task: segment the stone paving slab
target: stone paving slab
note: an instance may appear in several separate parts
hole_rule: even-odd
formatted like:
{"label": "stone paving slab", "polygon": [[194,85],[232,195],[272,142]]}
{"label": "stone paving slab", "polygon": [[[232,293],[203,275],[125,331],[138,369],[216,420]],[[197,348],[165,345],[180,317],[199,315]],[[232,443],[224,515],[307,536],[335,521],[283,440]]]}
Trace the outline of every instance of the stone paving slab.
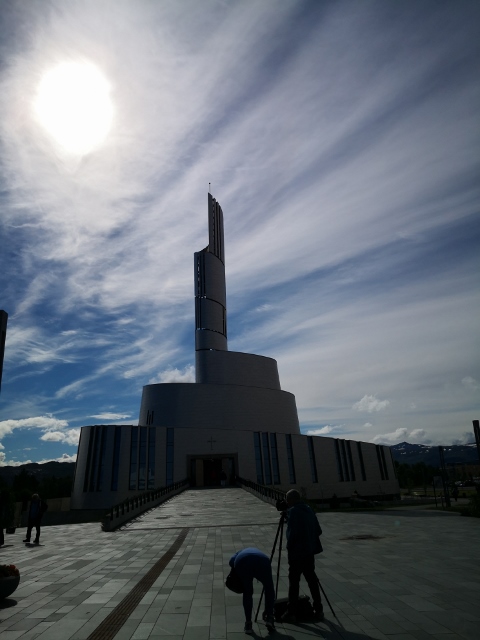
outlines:
{"label": "stone paving slab", "polygon": [[[22,543],[24,530],[5,537],[8,545],[0,549],[0,563],[16,564],[21,572],[21,583],[14,595],[0,604],[0,635],[2,640],[86,640],[171,547],[182,529],[189,528],[184,542],[129,616],[114,640],[143,640],[163,638],[170,640],[244,640],[242,598],[223,588],[230,556],[241,547],[256,546],[270,554],[278,527],[279,515],[275,508],[240,488],[186,491],[113,533],[102,533],[98,523],[46,527],[42,529],[41,546],[26,548]],[[317,638],[359,640],[370,638],[397,640],[477,640],[480,636],[480,521],[438,511],[400,509],[380,512],[329,512],[319,516],[324,532],[322,540],[325,551],[317,559],[318,576],[338,618],[334,618],[325,604],[326,621],[316,624],[278,625],[275,637],[291,640]],[[279,575],[279,597],[286,597],[288,588],[286,555],[283,549]],[[255,638],[267,637],[265,627],[254,624]],[[261,589],[256,585],[254,600],[255,610]],[[308,594],[308,586],[302,582],[302,590]],[[278,553],[273,560],[276,574]]]}

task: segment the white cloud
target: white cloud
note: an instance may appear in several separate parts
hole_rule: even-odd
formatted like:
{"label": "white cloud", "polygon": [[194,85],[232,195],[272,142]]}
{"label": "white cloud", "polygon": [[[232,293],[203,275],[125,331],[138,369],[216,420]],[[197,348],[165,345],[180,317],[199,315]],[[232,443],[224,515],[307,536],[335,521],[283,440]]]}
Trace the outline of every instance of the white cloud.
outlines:
{"label": "white cloud", "polygon": [[[309,416],[305,426],[342,423],[347,405],[370,414],[383,410],[382,432],[393,433],[398,424],[411,425],[413,408],[421,407],[414,425],[452,437],[462,432],[475,406],[467,406],[459,388],[476,390],[478,355],[472,347],[478,332],[477,255],[461,239],[470,236],[478,206],[477,162],[478,86],[473,59],[477,38],[471,8],[428,10],[412,23],[409,8],[380,15],[367,3],[333,3],[320,12],[313,9],[300,27],[293,3],[159,2],[155,3],[73,2],[5,3],[0,104],[2,238],[11,251],[0,254],[1,305],[12,310],[7,343],[2,418],[65,410],[70,418],[102,412],[114,393],[126,398],[121,408],[134,416],[145,382],[193,381],[193,374],[181,368],[193,355],[192,253],[207,244],[205,190],[211,178],[225,214],[229,347],[278,358],[282,387],[295,394],[300,415]],[[32,121],[30,102],[41,74],[59,58],[70,60],[86,50],[111,83],[117,118],[103,147],[80,159],[67,158]],[[447,59],[455,70],[453,86],[437,82]],[[19,414],[18,406],[35,386],[36,408]],[[366,390],[375,390],[380,399],[364,395]]]}
{"label": "white cloud", "polygon": [[60,429],[68,426],[68,422],[65,420],[60,420],[48,415],[40,416],[23,419],[13,419],[2,421],[0,423],[0,438],[1,438],[12,433],[14,429],[31,428],[38,428],[46,430]]}
{"label": "white cloud", "polygon": [[[43,464],[45,463],[54,461],[59,462],[75,462],[77,458],[77,454],[69,454],[65,453],[61,456],[57,458],[53,458],[43,459],[39,461],[39,464]],[[26,463],[21,463],[24,464]]]}
{"label": "white cloud", "polygon": [[324,426],[324,427],[316,429],[310,429],[306,431],[306,434],[311,436],[326,435],[335,431],[342,429],[342,425],[333,426],[329,425]]}
{"label": "white cloud", "polygon": [[0,467],[5,466],[20,466],[24,464],[27,464],[33,462],[30,460],[25,460],[20,462],[15,460],[7,460],[6,458],[6,454],[2,451],[0,451]]}
{"label": "white cloud", "polygon": [[48,442],[59,442],[67,444],[73,446],[77,446],[79,441],[80,433],[80,428],[75,428],[65,431],[48,431],[41,436],[39,439]]}
{"label": "white cloud", "polygon": [[475,391],[479,389],[480,389],[480,385],[476,379],[470,376],[467,376],[463,378],[461,382],[463,386],[470,390],[474,390]]}
{"label": "white cloud", "polygon": [[362,399],[354,404],[352,408],[360,412],[367,412],[371,413],[375,411],[377,412],[383,410],[390,405],[389,400],[378,400],[375,396],[371,395],[365,395]]}
{"label": "white cloud", "polygon": [[382,444],[391,445],[396,444],[402,441],[406,441],[408,430],[405,428],[400,428],[395,431],[391,433],[376,435],[371,441],[377,444]]}
{"label": "white cloud", "polygon": [[415,429],[411,431],[408,437],[411,443],[420,444],[430,444],[431,440],[428,438],[427,434],[424,429],[418,428],[420,429]]}
{"label": "white cloud", "polygon": [[374,426],[370,423],[368,422],[363,425],[366,429],[367,428]]}
{"label": "white cloud", "polygon": [[101,420],[121,420],[129,418],[130,416],[129,414],[125,414],[115,413],[104,412],[99,414],[91,415],[90,417]]}
{"label": "white cloud", "polygon": [[431,444],[432,440],[428,436],[424,429],[415,429],[409,432],[407,428],[399,428],[393,432],[379,435],[372,438],[372,442],[379,444],[393,445],[394,444],[405,441],[411,444]]}
{"label": "white cloud", "polygon": [[[13,460],[7,460],[4,452],[0,451],[0,467],[5,466],[12,466],[16,467],[31,463],[33,461],[29,459],[21,461]],[[39,464],[42,464],[53,461],[60,462],[75,462],[77,457],[76,453],[71,455],[66,453],[57,458],[46,458],[41,460],[35,461]]]}
{"label": "white cloud", "polygon": [[162,383],[191,383],[195,382],[195,367],[192,365],[188,365],[182,370],[175,368],[170,368],[163,371],[153,378],[149,380],[149,384]]}

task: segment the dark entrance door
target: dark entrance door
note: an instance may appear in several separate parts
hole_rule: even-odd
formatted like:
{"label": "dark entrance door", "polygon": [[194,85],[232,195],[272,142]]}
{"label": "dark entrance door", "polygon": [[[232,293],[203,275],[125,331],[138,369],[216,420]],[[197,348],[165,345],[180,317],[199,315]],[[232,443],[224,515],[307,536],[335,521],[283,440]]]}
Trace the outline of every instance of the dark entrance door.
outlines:
{"label": "dark entrance door", "polygon": [[190,477],[191,485],[195,487],[212,486],[220,486],[221,472],[223,468],[227,476],[227,485],[234,485],[235,477],[235,464],[234,457],[228,456],[216,455],[215,457],[207,456],[196,457],[190,459]]}
{"label": "dark entrance door", "polygon": [[204,459],[204,486],[220,486],[220,475],[222,468],[222,461],[221,457],[216,459]]}

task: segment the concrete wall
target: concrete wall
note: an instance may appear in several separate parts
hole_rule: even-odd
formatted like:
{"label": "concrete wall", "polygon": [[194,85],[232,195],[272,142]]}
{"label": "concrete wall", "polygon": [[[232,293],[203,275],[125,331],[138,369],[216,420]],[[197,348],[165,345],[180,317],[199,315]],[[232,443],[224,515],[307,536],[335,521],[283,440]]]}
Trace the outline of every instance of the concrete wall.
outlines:
{"label": "concrete wall", "polygon": [[[152,384],[144,387],[140,409],[139,424],[181,428],[185,428],[263,431],[273,431],[287,433],[299,433],[298,417],[294,395],[285,391],[247,386],[187,383]],[[153,411],[153,421],[148,421]]]}
{"label": "concrete wall", "polygon": [[196,352],[196,383],[216,385],[237,385],[281,390],[280,384],[277,363],[274,359],[252,354],[228,351],[205,350]]}

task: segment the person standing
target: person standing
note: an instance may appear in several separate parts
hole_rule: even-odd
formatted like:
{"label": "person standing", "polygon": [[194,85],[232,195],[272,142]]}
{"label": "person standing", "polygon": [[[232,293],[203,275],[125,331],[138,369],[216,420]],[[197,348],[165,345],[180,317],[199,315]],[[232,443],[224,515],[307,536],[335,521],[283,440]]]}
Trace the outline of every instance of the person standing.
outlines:
{"label": "person standing", "polygon": [[252,621],[253,599],[253,580],[254,578],[261,582],[263,586],[265,594],[265,610],[263,615],[263,619],[269,632],[275,631],[274,620],[274,613],[275,591],[273,581],[271,565],[269,557],[257,548],[249,547],[238,552],[229,560],[229,566],[234,568],[242,582],[243,588],[243,605],[245,616],[245,623],[244,630],[246,634],[253,635]]}
{"label": "person standing", "polygon": [[48,506],[45,501],[41,500],[39,494],[33,494],[32,497],[28,517],[26,538],[22,541],[30,544],[32,528],[35,527],[36,531],[36,535],[34,540],[34,544],[39,544],[40,532],[40,525],[43,515],[48,508]]}
{"label": "person standing", "polygon": [[222,469],[220,473],[220,479],[221,487],[226,487],[227,475],[224,469]]}
{"label": "person standing", "polygon": [[4,529],[13,525],[14,517],[14,504],[11,495],[8,490],[4,489],[0,493],[0,546],[3,546],[5,542],[4,533]]}
{"label": "person standing", "polygon": [[311,593],[316,619],[320,621],[324,619],[323,608],[320,592],[319,581],[315,572],[315,555],[323,551],[320,539],[322,530],[315,514],[309,506],[301,501],[301,496],[297,490],[289,490],[286,495],[287,509],[285,518],[287,524],[286,533],[289,573],[288,609],[282,618],[283,621],[296,622],[300,580],[303,573]]}

